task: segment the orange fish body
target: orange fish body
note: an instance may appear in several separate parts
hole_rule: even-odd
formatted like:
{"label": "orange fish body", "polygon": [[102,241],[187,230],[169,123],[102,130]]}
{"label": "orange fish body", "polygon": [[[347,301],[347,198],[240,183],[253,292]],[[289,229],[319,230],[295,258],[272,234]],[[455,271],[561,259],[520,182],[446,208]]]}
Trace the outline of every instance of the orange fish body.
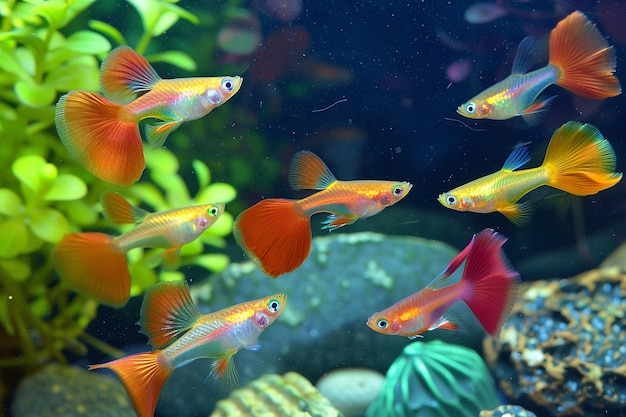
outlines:
{"label": "orange fish body", "polygon": [[146,140],[154,147],[160,147],[169,135],[184,122],[201,118],[230,99],[242,85],[242,77],[205,77],[174,79],[162,79],[144,58],[129,47],[121,46],[111,51],[102,64],[100,80],[104,96],[96,93],[81,91],[72,91],[60,98],[56,107],[56,125],[59,136],[69,153],[90,172],[99,178],[118,186],[129,186],[138,180],[145,168],[142,141],[139,131],[139,122],[150,117],[160,121],[145,126]]}
{"label": "orange fish body", "polygon": [[[459,301],[465,302],[487,332],[492,335],[497,335],[513,306],[519,285],[519,274],[509,266],[501,248],[507,239],[490,229],[486,229],[474,236],[470,243],[429,286],[382,311],[374,314],[368,319],[367,324],[373,330],[383,334],[404,336],[414,339],[427,331],[437,329],[456,330],[457,326],[454,321],[446,312],[453,304]],[[461,280],[456,283],[442,288],[438,288],[460,265],[465,260],[465,266]]]}
{"label": "orange fish body", "polygon": [[571,121],[556,130],[551,139],[542,165],[538,167],[515,171],[529,161],[530,157],[526,146],[517,147],[511,154],[501,170],[463,185],[440,195],[437,200],[444,206],[453,210],[483,213],[500,212],[516,224],[523,224],[530,217],[531,209],[529,203],[517,203],[522,197],[538,187],[549,186],[579,196],[583,196],[595,194],[614,185],[621,180],[623,174],[614,172],[616,164],[615,152],[610,144],[594,126]]}
{"label": "orange fish body", "polygon": [[134,228],[116,237],[102,233],[88,232],[67,234],[55,247],[53,255],[58,274],[71,288],[100,302],[115,306],[124,305],[130,296],[130,278],[126,255],[129,250],[139,247],[148,247],[167,248],[162,255],[165,269],[176,269],[180,256],[180,250],[183,245],[197,238],[216,221],[224,210],[224,204],[207,204],[176,209],[155,213],[151,213],[131,205],[115,192],[104,192],[100,198],[106,218],[116,224],[138,223]]}
{"label": "orange fish body", "polygon": [[147,335],[154,351],[132,355],[106,363],[89,366],[89,370],[107,368],[112,370],[119,376],[129,395],[139,417],[152,417],[155,411],[162,386],[174,370],[200,358],[209,358],[213,360],[211,375],[218,379],[225,378],[230,385],[236,382],[237,374],[232,360],[235,353],[243,348],[256,351],[259,347],[258,337],[284,310],[287,298],[286,294],[278,294],[239,304],[210,314],[202,315],[192,301],[187,284],[181,280],[156,284],[147,291],[141,309],[141,318],[138,323],[141,327],[141,332]]}
{"label": "orange fish body", "polygon": [[248,256],[267,274],[274,277],[293,270],[299,266],[309,254],[311,243],[310,216],[319,213],[331,213],[324,223],[323,229],[334,230],[362,218],[373,216],[406,196],[413,185],[407,182],[381,181],[338,181],[320,158],[308,151],[301,151],[294,156],[289,173],[289,182],[294,190],[313,189],[322,191],[300,200],[274,199],[265,199],[240,214],[234,223],[233,232],[236,240]]}
{"label": "orange fish body", "polygon": [[535,42],[529,37],[521,42],[514,60],[512,72],[510,76],[487,89],[458,107],[457,112],[467,118],[503,120],[521,115],[530,125],[538,123],[554,97],[536,100],[549,85],[556,84],[580,96],[598,99],[603,99],[621,94],[620,81],[615,77],[616,61],[614,49],[582,12],[576,11],[560,21],[550,34],[549,47],[549,65],[531,72],[527,72],[530,62],[529,57],[535,47]]}

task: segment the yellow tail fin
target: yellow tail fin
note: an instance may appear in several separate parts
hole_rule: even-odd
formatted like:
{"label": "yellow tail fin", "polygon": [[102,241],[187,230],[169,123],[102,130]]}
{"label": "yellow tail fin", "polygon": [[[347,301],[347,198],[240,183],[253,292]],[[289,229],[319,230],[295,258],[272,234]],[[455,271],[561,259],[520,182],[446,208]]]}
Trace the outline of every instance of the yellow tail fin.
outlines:
{"label": "yellow tail fin", "polygon": [[623,174],[614,172],[616,163],[615,153],[610,143],[605,139],[597,128],[590,124],[582,124],[578,122],[570,121],[556,130],[551,139],[542,166],[548,170],[550,179],[547,185],[578,196],[592,195],[611,187],[621,180]]}

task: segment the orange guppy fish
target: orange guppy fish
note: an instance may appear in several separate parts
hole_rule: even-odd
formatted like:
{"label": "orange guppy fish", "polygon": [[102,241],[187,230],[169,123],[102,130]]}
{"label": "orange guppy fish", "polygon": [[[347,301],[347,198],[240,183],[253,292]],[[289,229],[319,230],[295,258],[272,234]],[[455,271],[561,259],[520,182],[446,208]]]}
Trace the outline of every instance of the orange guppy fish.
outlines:
{"label": "orange guppy fish", "polygon": [[261,347],[257,339],[262,332],[276,320],[284,310],[287,298],[286,294],[278,294],[239,304],[203,316],[192,301],[187,284],[183,281],[160,282],[146,291],[141,310],[140,331],[148,337],[154,351],[132,355],[106,363],[88,366],[90,370],[108,368],[114,371],[120,378],[128,394],[139,417],[153,417],[162,386],[174,370],[200,358],[213,358],[211,375],[219,380],[223,378],[228,382],[235,384],[237,376],[232,358],[240,349],[257,350]]}
{"label": "orange guppy fish", "polygon": [[437,200],[444,206],[453,210],[483,213],[500,212],[516,224],[522,224],[529,218],[532,210],[529,202],[517,203],[523,196],[535,189],[545,185],[579,196],[591,195],[613,186],[622,179],[622,173],[615,173],[616,159],[612,146],[593,125],[570,121],[555,131],[549,143],[542,166],[534,168],[516,171],[531,159],[526,145],[514,149],[501,170],[463,185],[440,195]]}
{"label": "orange guppy fish", "polygon": [[235,239],[249,257],[267,274],[273,277],[295,270],[309,255],[312,237],[310,227],[310,217],[317,213],[331,213],[322,227],[331,231],[354,222],[359,219],[369,217],[396,203],[406,196],[413,186],[407,182],[366,180],[338,181],[320,158],[308,151],[299,151],[293,158],[289,173],[289,181],[292,188],[296,190],[307,189],[322,190],[301,200],[276,199],[265,199],[241,213],[234,222],[233,231]]}
{"label": "orange guppy fish", "polygon": [[596,99],[602,99],[619,95],[621,91],[620,83],[614,75],[616,67],[616,58],[613,48],[583,13],[576,11],[560,21],[550,34],[549,43],[549,63],[544,67],[527,73],[531,63],[530,56],[537,43],[530,38],[525,38],[520,44],[512,68],[512,74],[505,79],[490,87],[457,108],[457,112],[465,117],[475,119],[489,119],[502,120],[520,116],[530,124],[536,124],[541,120],[543,111],[547,110],[553,97],[537,100],[540,93],[552,84],[556,84],[580,96]]}
{"label": "orange guppy fish", "polygon": [[134,228],[116,237],[104,233],[88,232],[67,234],[56,246],[53,254],[58,274],[71,288],[100,302],[114,306],[120,306],[126,303],[130,295],[130,277],[126,255],[129,250],[140,247],[150,247],[167,248],[161,255],[165,269],[175,269],[178,265],[181,247],[197,238],[218,219],[224,210],[224,204],[207,204],[187,207],[155,213],[151,213],[130,204],[117,193],[108,191],[102,194],[101,203],[106,218],[116,224],[127,224],[138,223]]}
{"label": "orange guppy fish", "polygon": [[[512,309],[519,285],[519,274],[511,268],[501,248],[506,241],[504,237],[491,229],[486,229],[474,236],[468,246],[451,261],[444,271],[425,288],[382,311],[374,314],[368,319],[367,325],[378,333],[403,336],[415,339],[427,331],[437,329],[457,330],[458,326],[452,316],[447,311],[456,301],[464,301],[477,318],[485,330],[491,335],[497,335]],[[464,260],[465,265],[460,282],[444,287],[439,286],[455,272]]]}
{"label": "orange guppy fish", "polygon": [[128,46],[120,46],[109,53],[101,66],[100,81],[104,96],[92,92],[72,91],[60,98],[56,107],[56,125],[58,134],[69,153],[88,171],[97,177],[112,184],[125,187],[131,185],[140,178],[145,167],[142,141],[139,130],[139,122],[149,118],[158,119],[155,123],[147,124],[145,128],[146,140],[154,147],[160,147],[169,135],[184,122],[201,118],[230,99],[241,88],[242,77],[205,77],[170,79],[162,79],[144,58]]}

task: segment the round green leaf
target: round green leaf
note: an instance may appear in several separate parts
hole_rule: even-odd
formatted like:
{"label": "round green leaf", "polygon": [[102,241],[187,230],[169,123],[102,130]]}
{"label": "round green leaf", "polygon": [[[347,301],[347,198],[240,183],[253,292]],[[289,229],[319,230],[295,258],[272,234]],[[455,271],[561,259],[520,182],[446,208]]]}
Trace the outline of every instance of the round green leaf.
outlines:
{"label": "round green leaf", "polygon": [[59,91],[81,90],[94,91],[99,90],[100,86],[99,81],[99,69],[96,59],[92,56],[83,55],[72,59],[63,64],[52,69],[45,77],[45,84]]}
{"label": "round green leaf", "polygon": [[188,55],[183,52],[179,51],[166,51],[159,53],[150,55],[147,59],[152,63],[161,62],[168,63],[177,67],[185,70],[192,71],[197,68],[196,62]]}
{"label": "round green leaf", "polygon": [[180,254],[181,254],[181,257],[186,257],[195,256],[200,254],[204,252],[204,247],[202,243],[199,239],[190,242],[182,246]]}
{"label": "round green leaf", "polygon": [[54,101],[56,97],[56,92],[54,88],[48,85],[43,85],[35,84],[30,81],[17,81],[14,88],[17,96],[22,104],[32,107],[41,107],[51,105]]}
{"label": "round green leaf", "polygon": [[41,173],[44,167],[47,163],[44,158],[38,155],[26,155],[15,160],[12,166],[12,171],[21,183],[27,186],[35,192],[39,191],[41,184]]}
{"label": "round green leaf", "polygon": [[216,272],[224,270],[228,266],[230,262],[229,257],[223,254],[206,254],[196,257],[194,260],[194,264],[201,266],[211,271]]}
{"label": "round green leaf", "polygon": [[124,45],[128,44],[128,43],[122,34],[118,29],[111,25],[107,23],[97,20],[90,20],[87,25],[92,29],[97,31],[109,37],[114,40],[117,44]]}
{"label": "round green leaf", "polygon": [[6,271],[11,278],[19,282],[24,281],[31,275],[31,269],[29,263],[23,261],[19,259],[7,259],[5,260],[0,260],[0,265],[4,271]]}
{"label": "round green leaf", "polygon": [[9,258],[14,258],[18,255],[26,252],[26,248],[28,239],[28,230],[21,219],[16,218],[12,218],[0,223],[0,230],[2,230],[2,239],[0,239],[0,258],[11,259]]}
{"label": "round green leaf", "polygon": [[79,178],[70,174],[61,174],[55,180],[51,188],[45,196],[45,200],[50,201],[61,201],[76,200],[85,196],[87,192],[87,185]]}
{"label": "round green leaf", "polygon": [[7,188],[2,188],[4,189],[0,189],[0,213],[13,217],[18,216],[23,209],[22,201],[21,200],[17,193],[12,190]]}
{"label": "round green leaf", "polygon": [[185,279],[185,275],[181,272],[175,271],[161,271],[159,275],[159,279],[161,282],[172,281],[182,281]]}
{"label": "round green leaf", "polygon": [[42,17],[47,20],[50,25],[56,28],[61,27],[65,19],[66,12],[67,6],[64,1],[54,0],[43,2],[35,6],[32,10],[33,13],[38,15]]}
{"label": "round green leaf", "polygon": [[103,36],[91,31],[83,30],[74,33],[67,38],[65,48],[77,52],[94,55],[109,52],[111,48],[110,42]]}
{"label": "round green leaf", "polygon": [[61,240],[63,236],[69,232],[69,224],[66,218],[59,211],[49,208],[42,208],[33,211],[30,215],[30,226],[34,234],[43,240],[52,243],[57,243]]}
{"label": "round green leaf", "polygon": [[82,200],[74,200],[70,201],[56,203],[63,213],[65,213],[70,223],[81,226],[89,226],[94,224],[98,219],[98,211],[91,205],[86,203]]}
{"label": "round green leaf", "polygon": [[193,160],[191,164],[195,172],[196,176],[198,180],[198,188],[203,189],[207,187],[210,183],[211,179],[211,174],[209,169],[206,164],[199,160]]}
{"label": "round green leaf", "polygon": [[196,197],[195,200],[198,204],[217,203],[227,203],[233,201],[235,198],[237,193],[235,188],[231,185],[226,183],[221,182],[217,182],[201,190]]}
{"label": "round green leaf", "polygon": [[172,174],[177,172],[179,168],[178,160],[174,154],[165,148],[159,148],[146,153],[146,164],[156,175],[167,174]]}

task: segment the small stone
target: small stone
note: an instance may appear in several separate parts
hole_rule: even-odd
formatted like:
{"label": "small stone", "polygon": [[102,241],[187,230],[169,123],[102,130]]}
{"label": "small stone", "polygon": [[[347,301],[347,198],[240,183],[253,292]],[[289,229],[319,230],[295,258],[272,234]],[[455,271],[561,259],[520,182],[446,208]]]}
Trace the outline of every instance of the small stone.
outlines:
{"label": "small stone", "polygon": [[367,408],[376,398],[380,389],[386,377],[381,373],[370,369],[362,368],[345,368],[332,371],[323,376],[316,384],[317,389],[338,409],[347,417],[358,417],[363,416]]}
{"label": "small stone", "polygon": [[75,366],[66,366],[58,364],[47,364],[35,373],[23,378],[16,391],[12,406],[12,417],[84,417],[88,416],[109,417],[137,417],[135,412],[123,386],[115,378],[92,373]]}

